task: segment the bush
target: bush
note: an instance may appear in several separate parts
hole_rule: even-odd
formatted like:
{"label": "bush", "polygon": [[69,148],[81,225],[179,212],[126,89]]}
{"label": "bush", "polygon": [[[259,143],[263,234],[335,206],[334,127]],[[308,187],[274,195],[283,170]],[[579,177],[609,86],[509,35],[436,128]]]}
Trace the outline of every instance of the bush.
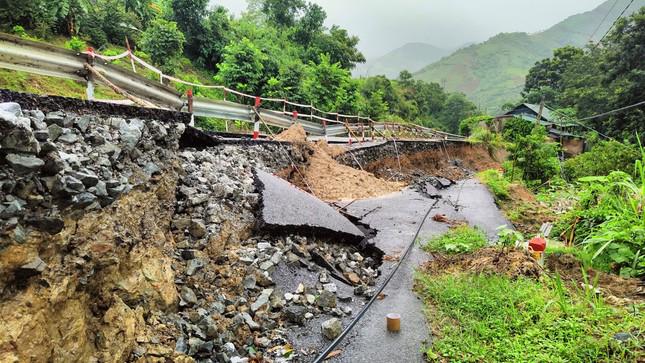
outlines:
{"label": "bush", "polygon": [[489,169],[479,173],[478,176],[481,182],[485,184],[494,195],[497,200],[506,200],[510,198],[509,187],[510,183],[506,180],[501,172],[497,170],[493,169]]}
{"label": "bush", "polygon": [[17,25],[16,25],[12,27],[11,32],[13,34],[22,38],[24,38],[28,36],[28,35],[23,26]]}
{"label": "bush", "polygon": [[505,121],[503,129],[503,136],[505,140],[512,142],[516,142],[519,138],[524,137],[530,135],[535,125],[533,123],[523,119],[514,117]]}
{"label": "bush", "polygon": [[522,176],[524,180],[530,183],[538,182],[543,183],[558,175],[560,171],[560,167],[559,160],[557,156],[558,145],[548,140],[545,128],[536,124],[530,134],[526,136],[518,136],[514,144],[510,149],[510,158],[514,161],[516,167],[522,171]]}
{"label": "bush", "polygon": [[65,43],[65,48],[80,52],[86,49],[87,47],[86,42],[83,40],[75,36],[72,37],[72,38]]}
{"label": "bush", "polygon": [[634,176],[634,161],[640,159],[640,153],[637,146],[630,144],[624,144],[613,140],[611,141],[600,141],[593,147],[591,151],[587,152],[565,161],[563,165],[563,175],[567,180],[572,181],[582,177],[607,175],[613,171],[622,171]]}
{"label": "bush", "polygon": [[173,71],[179,65],[179,58],[182,54],[185,41],[183,33],[177,28],[177,24],[163,19],[155,19],[142,35],[141,44],[143,50],[150,55],[152,61],[156,64],[162,66],[168,66],[168,71]]}
{"label": "bush", "polygon": [[440,236],[435,237],[428,241],[424,248],[426,251],[433,252],[439,252],[451,254],[456,254],[472,252],[487,245],[487,237],[481,229],[476,228],[465,225],[461,225],[450,229],[447,233]]}
{"label": "bush", "polygon": [[486,148],[489,155],[494,158],[496,150],[506,147],[506,144],[502,138],[499,134],[491,131],[486,127],[481,126],[477,126],[472,132],[472,133],[468,139],[469,141],[483,144]]}
{"label": "bush", "polygon": [[482,122],[488,123],[492,120],[492,116],[480,115],[479,116],[475,116],[467,118],[461,121],[459,125],[459,134],[466,136],[470,136],[476,128],[480,127]]}

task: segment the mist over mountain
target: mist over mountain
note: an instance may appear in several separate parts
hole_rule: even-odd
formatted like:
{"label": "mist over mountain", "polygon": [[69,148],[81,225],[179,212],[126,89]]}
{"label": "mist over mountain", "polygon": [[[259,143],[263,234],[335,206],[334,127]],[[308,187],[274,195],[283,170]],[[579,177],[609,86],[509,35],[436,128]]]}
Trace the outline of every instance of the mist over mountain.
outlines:
{"label": "mist over mountain", "polygon": [[[504,102],[518,100],[528,69],[536,62],[551,55],[554,49],[568,45],[583,47],[590,41],[597,41],[604,35],[621,12],[631,0],[609,0],[590,11],[571,16],[555,25],[541,32],[531,34],[519,32],[498,34],[484,42],[462,48],[438,61],[429,60],[428,65],[414,74],[415,78],[442,84],[447,90],[463,92],[474,102],[482,108],[492,111],[499,108]],[[623,16],[628,16],[645,5],[645,0],[635,0]]]}
{"label": "mist over mountain", "polygon": [[406,70],[413,72],[418,71],[430,62],[434,62],[451,53],[451,50],[443,49],[429,44],[416,42],[406,44],[385,54],[385,55],[358,65],[353,72],[354,76],[361,77],[383,75],[389,78],[393,79],[397,77],[401,71]]}

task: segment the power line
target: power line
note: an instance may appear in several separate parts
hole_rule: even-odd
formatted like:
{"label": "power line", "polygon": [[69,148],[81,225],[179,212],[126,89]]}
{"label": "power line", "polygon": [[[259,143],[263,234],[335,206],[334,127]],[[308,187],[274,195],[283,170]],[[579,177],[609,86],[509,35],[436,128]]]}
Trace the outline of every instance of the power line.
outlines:
{"label": "power line", "polygon": [[580,121],[588,120],[597,118],[629,109],[645,104],[645,101],[642,101],[635,104],[627,106],[613,110],[600,114],[580,119]]}
{"label": "power line", "polygon": [[643,105],[645,105],[645,100],[637,103],[609,111],[599,114],[579,119],[574,118],[552,108],[548,106],[553,112],[559,115],[563,116],[569,120],[591,131],[593,131],[606,138],[613,140],[613,138],[602,133],[588,126],[580,121],[584,121],[598,118],[619,112],[623,111]]}
{"label": "power line", "polygon": [[611,31],[618,21],[622,17],[629,7],[633,4],[634,0],[631,0],[629,3],[623,10],[620,14],[615,20],[604,35],[603,36],[596,44],[594,48],[597,48],[604,39]]}
{"label": "power line", "polygon": [[609,15],[615,7],[619,0],[615,0],[613,4],[609,10],[605,15],[601,21],[593,32],[590,36],[589,38],[589,42],[590,42],[594,39],[593,38],[598,31]]}

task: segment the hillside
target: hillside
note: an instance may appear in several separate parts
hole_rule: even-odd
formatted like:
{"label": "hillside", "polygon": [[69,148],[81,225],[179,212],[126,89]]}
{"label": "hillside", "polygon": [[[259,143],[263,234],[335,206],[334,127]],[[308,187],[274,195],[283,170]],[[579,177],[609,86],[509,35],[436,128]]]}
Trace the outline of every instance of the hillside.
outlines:
{"label": "hillside", "polygon": [[424,43],[408,43],[400,47],[393,50],[383,56],[373,60],[369,60],[363,64],[359,64],[353,72],[354,76],[369,76],[384,75],[391,79],[396,79],[401,71],[406,70],[413,72],[418,71],[430,62],[434,62],[451,53],[451,51],[428,44]]}
{"label": "hillside", "polygon": [[[567,45],[585,46],[590,36],[609,12],[607,18],[600,26],[594,37],[596,41],[603,35],[630,0],[618,0],[612,10],[613,0],[608,0],[593,10],[572,16],[544,31],[535,34],[519,33],[505,33],[499,34],[482,43],[463,48],[415,73],[415,78],[427,81],[438,82],[444,85],[448,90],[464,92],[469,98],[481,107],[493,112],[506,102],[518,99],[528,69],[536,62],[551,55],[553,49]],[[645,0],[636,0],[625,14],[625,17],[645,5]]]}

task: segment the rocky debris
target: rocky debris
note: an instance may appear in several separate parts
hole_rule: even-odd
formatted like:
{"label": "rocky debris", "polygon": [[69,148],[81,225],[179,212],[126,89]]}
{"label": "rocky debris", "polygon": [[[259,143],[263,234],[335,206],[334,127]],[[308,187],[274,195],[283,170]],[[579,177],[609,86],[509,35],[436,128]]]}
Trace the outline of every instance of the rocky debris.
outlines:
{"label": "rocky debris", "polygon": [[455,182],[449,179],[443,177],[429,176],[425,175],[421,173],[419,173],[414,177],[413,188],[420,193],[430,198],[434,199],[441,198],[440,189],[445,189],[453,185]]}
{"label": "rocky debris", "polygon": [[21,266],[16,272],[16,276],[23,278],[27,278],[36,275],[40,274],[44,271],[47,266],[43,260],[39,257],[35,257],[32,261]]}
{"label": "rocky debris", "polygon": [[332,318],[325,321],[321,324],[322,332],[323,336],[329,340],[333,340],[341,334],[342,330],[342,324],[340,320],[336,318]]}
{"label": "rocky debris", "polygon": [[32,173],[37,171],[45,164],[44,161],[32,155],[8,154],[6,158],[7,163],[19,174],[27,174]]}
{"label": "rocky debris", "polygon": [[[8,236],[17,225],[32,227],[44,232],[58,233],[60,229],[60,212],[76,210],[96,210],[110,205],[120,195],[130,190],[136,185],[143,185],[154,175],[162,171],[158,168],[154,173],[148,173],[151,164],[162,165],[172,159],[185,126],[179,123],[169,124],[154,120],[124,119],[117,123],[111,118],[93,115],[78,115],[72,112],[54,111],[45,114],[38,110],[21,110],[19,103],[0,103],[0,170],[0,183],[2,190],[0,197],[0,213],[3,217],[0,221],[0,235]],[[16,198],[27,202],[19,209],[10,206]],[[57,223],[52,224],[43,219],[43,215]]]}
{"label": "rocky debris", "polygon": [[255,181],[262,199],[260,217],[263,230],[273,230],[282,233],[286,232],[327,236],[332,236],[349,241],[360,242],[366,237],[357,227],[326,203],[299,189],[287,182],[261,170],[255,169]]}

